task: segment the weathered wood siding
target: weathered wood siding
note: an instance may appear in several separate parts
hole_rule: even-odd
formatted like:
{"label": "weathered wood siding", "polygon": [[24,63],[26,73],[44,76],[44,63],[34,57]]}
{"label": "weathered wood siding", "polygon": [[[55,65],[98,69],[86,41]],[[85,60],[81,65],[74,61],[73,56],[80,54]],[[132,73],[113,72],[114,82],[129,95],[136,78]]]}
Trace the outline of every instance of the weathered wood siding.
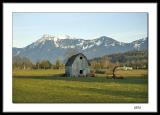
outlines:
{"label": "weathered wood siding", "polygon": [[[81,75],[85,75],[90,72],[89,67],[87,60],[83,55],[80,55],[76,57],[73,64],[72,65],[72,72],[71,70],[72,76],[73,76],[77,77]],[[80,75],[80,70],[82,70],[82,72]],[[82,59],[79,58],[82,57]]]}
{"label": "weathered wood siding", "polygon": [[70,66],[65,66],[65,72],[67,76],[72,76],[72,67]]}
{"label": "weathered wood siding", "polygon": [[84,55],[83,54],[79,54],[73,61],[72,65],[66,66],[65,67],[65,72],[67,76],[71,76],[78,77],[81,75],[82,75],[86,76],[89,72],[90,74],[89,64],[88,66],[88,61]]}

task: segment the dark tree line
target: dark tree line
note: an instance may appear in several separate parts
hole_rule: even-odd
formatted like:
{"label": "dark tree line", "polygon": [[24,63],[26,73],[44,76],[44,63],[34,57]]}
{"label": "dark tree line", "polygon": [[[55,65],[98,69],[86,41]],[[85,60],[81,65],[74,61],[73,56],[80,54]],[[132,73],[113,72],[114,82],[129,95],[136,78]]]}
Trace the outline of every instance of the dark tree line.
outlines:
{"label": "dark tree line", "polygon": [[146,51],[129,51],[131,52],[120,53],[109,55],[104,56],[99,58],[95,58],[91,60],[90,60],[92,67],[92,68],[96,69],[98,68],[102,69],[106,69],[113,68],[113,66],[117,65],[126,66],[132,67],[134,69],[147,69],[148,67],[148,52]]}
{"label": "dark tree line", "polygon": [[112,78],[115,79],[123,79],[123,77],[118,77],[115,75],[115,71],[119,68],[120,69],[119,67],[123,67],[125,66],[130,67],[134,69],[148,69],[148,52],[146,51],[129,51],[131,52],[120,53],[109,55],[104,56],[99,58],[95,58],[91,60],[90,61],[91,65],[91,69],[92,69],[96,72],[94,73],[105,74],[112,74]]}
{"label": "dark tree line", "polygon": [[[147,50],[143,51],[133,51],[122,53],[120,53],[109,55],[104,56],[99,58],[95,58],[91,60],[90,59],[91,65],[91,69],[95,70],[100,73],[104,73],[106,70],[107,69],[114,70],[112,69],[116,66],[128,66],[133,68],[134,69],[147,69],[148,67],[148,54]],[[14,56],[13,59],[13,69],[57,69],[64,68],[64,64],[62,64],[61,60],[57,59],[55,63],[53,64],[48,60],[42,60],[35,63],[32,63],[29,58],[24,57]],[[66,60],[72,55],[76,54],[77,52],[75,49],[73,50],[69,50],[64,57],[65,57]],[[104,72],[103,70],[104,68]]]}
{"label": "dark tree line", "polygon": [[48,60],[44,60],[36,62],[35,64],[30,61],[30,59],[26,58],[26,57],[14,56],[12,60],[12,63],[13,69],[57,69],[64,68],[64,63],[63,65],[59,59],[57,59],[55,64],[53,64]]}
{"label": "dark tree line", "polygon": [[32,63],[28,58],[24,57],[14,56],[12,60],[13,69],[27,69],[32,68],[33,64]]}

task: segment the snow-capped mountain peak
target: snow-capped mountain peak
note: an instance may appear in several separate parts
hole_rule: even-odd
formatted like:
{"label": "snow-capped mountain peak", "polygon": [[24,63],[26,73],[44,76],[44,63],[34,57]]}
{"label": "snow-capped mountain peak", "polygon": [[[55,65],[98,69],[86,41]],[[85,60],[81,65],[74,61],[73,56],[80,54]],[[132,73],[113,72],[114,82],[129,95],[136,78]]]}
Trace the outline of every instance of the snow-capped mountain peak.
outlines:
{"label": "snow-capped mountain peak", "polygon": [[72,39],[75,38],[68,35],[58,35],[58,36],[47,34],[43,34],[42,39],[43,40],[52,40],[57,41],[59,39]]}
{"label": "snow-capped mountain peak", "polygon": [[60,39],[73,39],[75,38],[68,35],[64,34],[65,35],[59,35],[57,36],[49,34],[43,34],[41,38],[41,39],[45,40],[49,40]]}
{"label": "snow-capped mountain peak", "polygon": [[72,39],[75,38],[68,35],[60,35],[56,37],[59,39]]}
{"label": "snow-capped mountain peak", "polygon": [[75,39],[75,37],[72,37],[68,35],[59,35],[57,36],[49,34],[43,34],[42,37],[35,42],[34,41],[34,46],[41,44],[43,44],[41,45],[45,44],[46,41],[53,41],[57,47],[57,42],[61,40],[68,39]]}
{"label": "snow-capped mountain peak", "polygon": [[44,34],[40,39],[27,46],[23,48],[13,48],[13,55],[25,56],[30,58],[33,62],[37,62],[35,61],[39,60],[47,59],[53,62],[57,61],[56,60],[56,58],[61,58],[62,61],[66,52],[66,51],[71,49],[72,48],[78,50],[78,51],[84,53],[90,60],[90,58],[99,57],[107,54],[111,54],[113,53],[129,51],[134,50],[140,50],[147,49],[148,45],[148,41],[147,43],[148,38],[142,39],[137,40],[129,43],[125,43],[117,41],[109,37],[103,36],[101,36],[101,37],[89,40],[73,37],[66,35],[61,35],[57,36],[48,34]]}

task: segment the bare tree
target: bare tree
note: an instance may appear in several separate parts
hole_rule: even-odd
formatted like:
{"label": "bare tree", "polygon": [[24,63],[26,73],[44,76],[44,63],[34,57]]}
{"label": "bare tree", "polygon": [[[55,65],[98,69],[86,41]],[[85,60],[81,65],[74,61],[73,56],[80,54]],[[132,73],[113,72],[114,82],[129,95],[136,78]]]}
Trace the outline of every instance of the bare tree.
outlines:
{"label": "bare tree", "polygon": [[112,73],[113,71],[112,76],[113,74],[112,78],[115,79],[123,79],[122,75],[121,77],[117,77],[115,73],[115,72],[118,67],[122,67],[124,65],[118,62],[117,61],[114,67]]}
{"label": "bare tree", "polygon": [[115,70],[120,66],[115,66],[113,69],[113,74],[112,78],[115,79],[118,77],[115,75]]}

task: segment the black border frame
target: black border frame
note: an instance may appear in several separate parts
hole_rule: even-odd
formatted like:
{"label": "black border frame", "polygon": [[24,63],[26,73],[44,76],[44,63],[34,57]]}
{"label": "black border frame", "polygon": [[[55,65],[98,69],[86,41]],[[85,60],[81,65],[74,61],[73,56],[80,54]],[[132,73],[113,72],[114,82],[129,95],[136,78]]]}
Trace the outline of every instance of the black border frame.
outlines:
{"label": "black border frame", "polygon": [[[159,78],[158,77],[159,74],[158,73],[159,73],[158,68],[159,61],[158,60],[159,59],[158,56],[158,42],[159,44],[158,37],[158,33],[159,25],[158,21],[159,17],[158,12],[160,8],[158,6],[159,4],[157,0],[151,0],[146,2],[146,1],[139,0],[138,2],[136,1],[131,0],[128,2],[124,1],[124,0],[120,2],[119,1],[119,0],[118,1],[112,0],[107,0],[106,2],[102,1],[83,1],[83,0],[79,2],[78,0],[77,2],[69,1],[67,2],[62,0],[61,2],[57,0],[56,2],[56,0],[53,2],[51,3],[115,3],[113,2],[118,3],[157,3],[157,52],[156,52],[157,54],[157,112],[148,112],[151,113],[158,114],[159,112],[159,103],[158,94],[159,96],[158,87],[159,84],[158,83]],[[13,3],[17,2],[20,3],[18,2],[24,3],[22,2],[26,3],[30,2],[32,3],[34,2],[35,4],[35,0],[33,1],[27,1],[27,2],[24,0],[23,2],[20,0],[18,0],[14,2],[11,0],[5,1],[7,0],[3,0],[1,4],[1,14],[2,14],[1,18],[2,16],[1,21],[1,40],[0,38],[1,42],[0,41],[1,45],[1,53],[2,53],[1,57],[2,55],[1,60],[1,64],[4,64],[3,63],[3,57],[4,59],[3,54],[4,53],[3,50],[4,52],[3,47],[3,38],[4,40],[3,35],[3,3]],[[1,97],[2,95],[1,100],[2,98],[1,103],[2,101],[1,105],[1,109],[0,107],[1,113],[4,113],[3,110],[3,76],[4,78],[3,73],[3,65],[2,65],[1,70],[2,70],[1,73],[2,77],[1,75],[1,84],[2,88],[1,88],[2,93]],[[47,0],[44,2],[40,2],[42,3],[46,3],[51,2]],[[132,112],[124,112],[126,113],[134,113]],[[110,112],[101,112],[104,113],[110,113]],[[26,113],[24,112],[17,112],[20,113]],[[10,113],[12,112],[4,112],[6,113]],[[63,112],[58,112],[59,113],[65,113]],[[89,113],[94,113],[92,112],[86,112]],[[79,113],[84,113],[85,112],[81,112]],[[97,113],[101,113],[99,112],[94,112]],[[140,113],[138,112],[133,112],[136,113]],[[29,112],[27,113],[31,113],[33,112]],[[53,112],[53,113],[57,113],[57,112]],[[115,113],[116,112],[112,112],[111,113]],[[70,112],[73,113],[75,113],[75,112]],[[146,115],[146,112],[142,112],[145,113]],[[78,113],[80,112],[76,112],[77,113]],[[122,113],[123,113],[123,112],[119,112]],[[15,111],[14,113],[16,113]],[[46,113],[45,111],[44,113]],[[69,113],[71,113],[69,112],[67,112]],[[117,111],[116,113],[118,113]]]}

